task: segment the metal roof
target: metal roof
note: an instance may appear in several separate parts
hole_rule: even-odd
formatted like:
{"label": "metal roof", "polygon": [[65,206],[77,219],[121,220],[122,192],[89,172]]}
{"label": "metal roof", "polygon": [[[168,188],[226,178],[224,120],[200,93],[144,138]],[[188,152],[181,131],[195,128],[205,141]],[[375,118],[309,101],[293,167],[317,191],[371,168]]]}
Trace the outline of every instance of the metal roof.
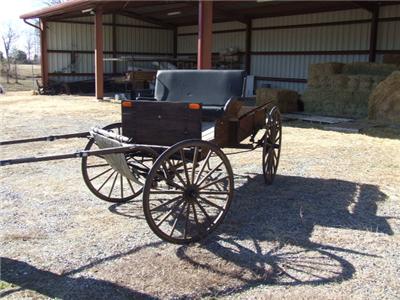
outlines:
{"label": "metal roof", "polygon": [[[79,17],[89,14],[88,10],[101,8],[105,14],[112,14],[112,13],[124,15],[165,27],[170,27],[197,24],[198,6],[196,1],[111,1],[89,0],[70,0],[64,3],[31,12],[20,16],[23,19],[40,18],[50,20],[57,20],[75,17]],[[214,22],[237,21],[246,22],[250,19],[265,17],[283,16],[359,8],[367,8],[375,3],[366,1],[272,1],[214,1]],[[382,2],[386,5],[392,2]]]}

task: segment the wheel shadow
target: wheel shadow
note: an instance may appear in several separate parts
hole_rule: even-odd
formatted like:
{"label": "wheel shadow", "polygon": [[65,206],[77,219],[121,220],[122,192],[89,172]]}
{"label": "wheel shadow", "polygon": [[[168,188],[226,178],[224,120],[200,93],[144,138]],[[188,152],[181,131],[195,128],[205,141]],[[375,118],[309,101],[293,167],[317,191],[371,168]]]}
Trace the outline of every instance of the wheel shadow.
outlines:
{"label": "wheel shadow", "polygon": [[186,246],[179,247],[176,253],[179,258],[197,268],[205,268],[210,272],[236,280],[239,284],[216,291],[206,293],[201,296],[232,294],[263,284],[292,286],[299,285],[313,285],[344,281],[350,279],[356,271],[353,265],[344,258],[345,254],[376,257],[374,254],[361,252],[332,245],[332,241],[339,240],[341,233],[336,230],[329,231],[329,245],[313,242],[311,236],[317,226],[320,232],[324,230],[318,227],[377,232],[392,235],[393,231],[385,218],[376,215],[378,202],[386,200],[387,196],[381,192],[377,186],[332,179],[324,179],[287,176],[277,176],[272,186],[266,186],[262,175],[248,174],[247,180],[242,176],[238,179],[242,181],[235,191],[234,201],[227,217],[219,229],[220,236],[213,236],[203,242],[200,247]]}

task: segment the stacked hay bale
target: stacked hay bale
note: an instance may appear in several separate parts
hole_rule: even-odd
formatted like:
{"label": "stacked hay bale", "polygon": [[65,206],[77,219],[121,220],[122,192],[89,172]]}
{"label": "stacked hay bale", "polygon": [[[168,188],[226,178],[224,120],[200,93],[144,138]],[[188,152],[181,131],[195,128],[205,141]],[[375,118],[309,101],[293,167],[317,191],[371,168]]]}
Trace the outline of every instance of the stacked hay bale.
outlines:
{"label": "stacked hay bale", "polygon": [[305,112],[334,116],[359,117],[366,117],[368,114],[368,98],[374,88],[389,75],[398,68],[395,64],[362,63],[358,62],[349,64],[333,63],[326,63],[310,65],[308,83],[308,87],[302,96]]}
{"label": "stacked hay bale", "polygon": [[369,98],[368,116],[370,120],[371,119],[381,121],[387,121],[400,123],[400,71],[394,72],[377,86],[372,93]]}
{"label": "stacked hay bale", "polygon": [[280,111],[283,113],[288,113],[298,111],[298,103],[299,95],[296,91],[290,90],[280,89],[264,88],[260,88],[256,90],[256,104],[258,106],[271,101],[278,106]]}

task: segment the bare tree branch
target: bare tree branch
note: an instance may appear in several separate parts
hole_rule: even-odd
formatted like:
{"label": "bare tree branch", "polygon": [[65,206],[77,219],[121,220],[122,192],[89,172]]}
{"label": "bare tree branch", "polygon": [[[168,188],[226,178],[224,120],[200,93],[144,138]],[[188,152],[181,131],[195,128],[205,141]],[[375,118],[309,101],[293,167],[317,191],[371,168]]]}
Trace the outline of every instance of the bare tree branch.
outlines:
{"label": "bare tree branch", "polygon": [[9,83],[10,74],[11,70],[11,50],[14,46],[14,44],[18,38],[18,35],[14,30],[10,23],[2,34],[2,39],[4,46],[6,56],[7,70],[6,68],[7,79],[7,83]]}

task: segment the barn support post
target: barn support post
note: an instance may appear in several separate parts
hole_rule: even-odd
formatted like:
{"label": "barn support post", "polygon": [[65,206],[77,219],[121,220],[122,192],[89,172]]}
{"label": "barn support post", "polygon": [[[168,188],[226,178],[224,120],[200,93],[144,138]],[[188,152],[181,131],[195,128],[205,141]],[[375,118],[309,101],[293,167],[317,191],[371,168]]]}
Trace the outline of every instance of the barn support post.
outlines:
{"label": "barn support post", "polygon": [[96,9],[95,16],[95,95],[97,99],[103,99],[104,95],[104,72],[103,51],[103,24],[102,20],[103,14],[101,9]]}
{"label": "barn support post", "polygon": [[178,40],[177,30],[176,26],[173,30],[173,58],[176,59],[177,57]]}
{"label": "barn support post", "polygon": [[47,22],[42,19],[40,21],[40,36],[41,56],[41,64],[42,84],[47,87],[48,83],[49,66],[48,63],[48,53],[47,32]]}
{"label": "barn support post", "polygon": [[251,52],[252,34],[252,20],[249,20],[246,24],[246,37],[245,56],[245,63],[246,73],[249,75],[251,71]]}
{"label": "barn support post", "polygon": [[199,0],[198,21],[198,46],[197,69],[212,69],[212,34],[213,12],[213,2],[211,1]]}
{"label": "barn support post", "polygon": [[372,16],[371,21],[370,37],[369,56],[369,62],[375,62],[376,60],[377,39],[378,28],[379,14],[379,5],[374,5],[371,11]]}
{"label": "barn support post", "polygon": [[[115,59],[117,56],[116,51],[117,53],[117,39],[116,20],[116,15],[114,14],[112,14],[112,57]],[[112,70],[113,74],[116,74],[117,72],[117,61],[113,61],[112,64]]]}

